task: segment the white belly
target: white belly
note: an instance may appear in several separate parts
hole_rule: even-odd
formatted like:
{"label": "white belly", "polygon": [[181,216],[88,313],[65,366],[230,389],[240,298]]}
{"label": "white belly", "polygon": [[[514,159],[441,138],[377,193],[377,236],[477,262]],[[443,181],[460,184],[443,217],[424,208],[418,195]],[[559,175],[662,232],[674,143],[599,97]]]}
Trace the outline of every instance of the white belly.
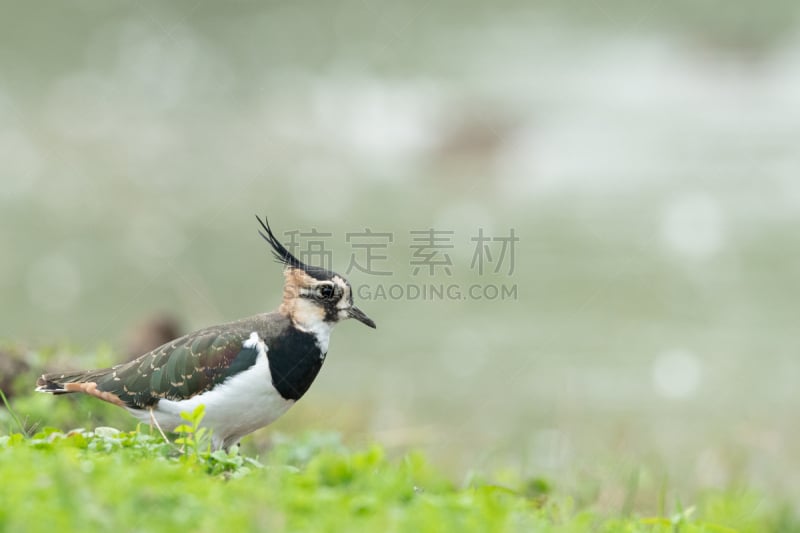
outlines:
{"label": "white belly", "polygon": [[[161,428],[165,431],[172,431],[179,425],[187,422],[180,417],[181,412],[191,413],[201,404],[205,406],[205,413],[201,425],[212,431],[212,445],[214,449],[231,446],[236,443],[244,436],[273,422],[288,410],[296,402],[282,398],[273,386],[264,343],[259,341],[259,352],[255,364],[246,370],[228,379],[211,390],[185,400],[174,401],[162,398],[153,410],[153,415]],[[145,423],[150,423],[150,414],[149,410],[129,409],[131,413]]]}

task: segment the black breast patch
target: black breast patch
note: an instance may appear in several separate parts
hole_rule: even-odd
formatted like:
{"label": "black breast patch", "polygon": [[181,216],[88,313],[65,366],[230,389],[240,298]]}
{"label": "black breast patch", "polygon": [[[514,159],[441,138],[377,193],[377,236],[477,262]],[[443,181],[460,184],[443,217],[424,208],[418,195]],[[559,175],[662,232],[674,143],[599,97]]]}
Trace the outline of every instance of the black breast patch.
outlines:
{"label": "black breast patch", "polygon": [[323,355],[317,345],[314,335],[299,330],[294,327],[290,327],[269,342],[267,353],[273,385],[282,397],[288,400],[298,400],[304,395],[317,375],[323,363]]}

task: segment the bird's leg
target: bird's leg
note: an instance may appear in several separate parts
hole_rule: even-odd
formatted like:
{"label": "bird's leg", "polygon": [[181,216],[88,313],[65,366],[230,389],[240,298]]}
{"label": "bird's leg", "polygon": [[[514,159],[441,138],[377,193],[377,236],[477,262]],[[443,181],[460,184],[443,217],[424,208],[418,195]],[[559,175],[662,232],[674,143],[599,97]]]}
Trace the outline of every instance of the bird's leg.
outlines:
{"label": "bird's leg", "polygon": [[166,443],[171,443],[166,435],[160,426],[157,420],[154,415],[153,407],[148,407],[149,415],[150,415],[151,427],[155,426],[163,438]]}

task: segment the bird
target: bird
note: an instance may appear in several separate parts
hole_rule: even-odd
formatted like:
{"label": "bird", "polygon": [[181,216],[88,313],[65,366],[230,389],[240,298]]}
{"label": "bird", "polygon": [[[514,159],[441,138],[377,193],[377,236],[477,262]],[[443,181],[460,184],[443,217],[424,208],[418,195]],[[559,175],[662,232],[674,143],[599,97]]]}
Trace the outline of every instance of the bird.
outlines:
{"label": "bird", "polygon": [[353,304],[353,288],[343,276],[324,268],[305,264],[296,257],[275,237],[267,218],[256,217],[260,226],[258,233],[270,246],[275,260],[283,266],[284,283],[281,303],[277,310],[198,330],[171,341],[133,360],[108,368],[60,373],[44,373],[37,381],[36,391],[52,394],[83,393],[122,407],[142,422],[157,426],[160,431],[172,431],[185,422],[180,413],[192,413],[202,404],[204,413],[200,426],[211,431],[211,448],[227,450],[238,444],[241,438],[272,423],[281,416],[305,394],[320,371],[328,351],[331,332],[337,323],[352,318],[375,330],[376,323]]}

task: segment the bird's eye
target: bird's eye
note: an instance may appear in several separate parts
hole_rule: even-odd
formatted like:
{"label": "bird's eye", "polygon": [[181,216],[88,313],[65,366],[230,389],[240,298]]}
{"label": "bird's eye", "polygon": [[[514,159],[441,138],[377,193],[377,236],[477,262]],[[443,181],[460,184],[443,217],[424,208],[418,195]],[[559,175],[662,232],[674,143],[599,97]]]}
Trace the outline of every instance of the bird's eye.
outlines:
{"label": "bird's eye", "polygon": [[320,298],[325,299],[329,299],[333,297],[335,291],[332,285],[326,284],[318,287],[318,294]]}

